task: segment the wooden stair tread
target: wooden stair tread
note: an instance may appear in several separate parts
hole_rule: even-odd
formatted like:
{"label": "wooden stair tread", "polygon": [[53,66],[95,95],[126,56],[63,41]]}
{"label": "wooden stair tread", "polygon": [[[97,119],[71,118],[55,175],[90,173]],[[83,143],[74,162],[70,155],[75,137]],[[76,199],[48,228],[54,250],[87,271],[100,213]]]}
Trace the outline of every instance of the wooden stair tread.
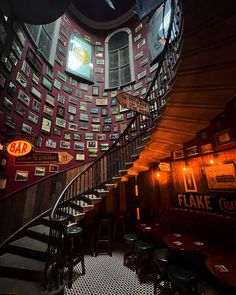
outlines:
{"label": "wooden stair tread", "polygon": [[23,237],[10,243],[9,246],[15,246],[20,248],[31,249],[37,251],[43,252],[45,253],[47,249],[48,244],[41,241],[25,236],[26,237]]}
{"label": "wooden stair tread", "polygon": [[40,295],[42,294],[42,287],[38,282],[34,282],[23,280],[12,278],[4,277],[0,277],[0,286],[1,294],[10,295],[15,295],[13,294],[21,295],[19,294],[25,295],[29,294]]}
{"label": "wooden stair tread", "polygon": [[0,267],[16,268],[19,269],[33,271],[41,272],[44,271],[45,265],[45,263],[35,259],[27,258],[22,256],[9,253],[6,253],[1,256],[0,257]]}
{"label": "wooden stair tread", "polygon": [[51,228],[43,224],[39,224],[41,225],[38,225],[28,228],[27,231],[38,233],[46,236],[49,236],[50,229]]}

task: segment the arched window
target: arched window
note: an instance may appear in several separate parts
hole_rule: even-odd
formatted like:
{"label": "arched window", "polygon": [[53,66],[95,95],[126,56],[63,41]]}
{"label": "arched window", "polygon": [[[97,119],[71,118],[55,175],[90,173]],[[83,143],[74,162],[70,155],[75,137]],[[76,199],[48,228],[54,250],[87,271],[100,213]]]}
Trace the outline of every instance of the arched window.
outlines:
{"label": "arched window", "polygon": [[113,88],[121,86],[130,83],[134,80],[133,52],[132,47],[132,38],[130,29],[126,28],[122,28],[112,33],[107,37],[105,41],[106,62],[106,66],[105,87],[108,88]]}

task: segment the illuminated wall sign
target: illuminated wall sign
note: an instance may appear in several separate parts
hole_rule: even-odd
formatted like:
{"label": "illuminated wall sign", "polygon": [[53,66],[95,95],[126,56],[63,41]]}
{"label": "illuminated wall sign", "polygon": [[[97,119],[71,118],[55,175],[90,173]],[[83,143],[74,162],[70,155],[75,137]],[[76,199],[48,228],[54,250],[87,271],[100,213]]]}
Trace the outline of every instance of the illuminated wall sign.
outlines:
{"label": "illuminated wall sign", "polygon": [[165,171],[169,172],[171,170],[170,165],[170,164],[165,162],[161,162],[160,164],[159,162],[159,168],[161,171]]}
{"label": "illuminated wall sign", "polygon": [[11,155],[18,157],[19,156],[23,156],[27,154],[32,150],[32,146],[29,142],[22,140],[18,140],[10,143],[7,147],[7,152]]}

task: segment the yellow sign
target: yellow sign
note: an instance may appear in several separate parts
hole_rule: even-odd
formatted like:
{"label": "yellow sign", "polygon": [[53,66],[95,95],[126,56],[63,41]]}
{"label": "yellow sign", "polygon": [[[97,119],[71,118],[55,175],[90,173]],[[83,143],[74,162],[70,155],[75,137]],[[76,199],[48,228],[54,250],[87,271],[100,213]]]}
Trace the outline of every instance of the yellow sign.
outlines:
{"label": "yellow sign", "polygon": [[22,156],[27,154],[32,150],[32,146],[29,142],[22,140],[18,140],[11,142],[7,147],[7,152],[11,155],[18,157],[18,156]]}
{"label": "yellow sign", "polygon": [[170,164],[165,162],[161,162],[160,164],[159,162],[159,168],[161,171],[165,171],[169,172],[171,170],[170,165]]}

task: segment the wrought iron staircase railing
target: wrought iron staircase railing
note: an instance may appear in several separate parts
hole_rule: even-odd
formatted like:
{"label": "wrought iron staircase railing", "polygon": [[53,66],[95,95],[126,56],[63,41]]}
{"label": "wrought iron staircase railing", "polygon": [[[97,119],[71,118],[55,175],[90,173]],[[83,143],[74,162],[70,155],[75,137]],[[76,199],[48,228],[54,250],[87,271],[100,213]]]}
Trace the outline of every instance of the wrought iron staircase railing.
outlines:
{"label": "wrought iron staircase railing", "polygon": [[[53,225],[50,234],[52,242],[57,235],[58,240],[62,241],[65,232],[66,224],[73,214],[74,208],[71,202],[82,199],[83,195],[96,193],[98,189],[105,188],[105,185],[114,183],[118,181],[122,174],[127,172],[128,168],[138,156],[137,148],[143,145],[151,132],[155,124],[155,120],[160,116],[162,109],[166,105],[167,94],[170,89],[172,80],[175,76],[180,55],[182,40],[183,22],[181,0],[170,0],[171,6],[171,11],[168,30],[165,30],[164,8],[162,19],[162,26],[164,39],[164,46],[162,51],[158,58],[158,66],[155,74],[145,98],[150,103],[151,116],[148,117],[143,115],[137,114],[132,118],[125,130],[109,149],[104,154],[78,175],[67,185],[58,198],[52,210],[50,218]],[[54,288],[53,286],[60,286],[63,282],[63,264],[61,260],[63,252],[62,243],[57,244],[51,243],[48,247],[48,260],[45,272],[45,281],[44,288],[50,290]]]}

